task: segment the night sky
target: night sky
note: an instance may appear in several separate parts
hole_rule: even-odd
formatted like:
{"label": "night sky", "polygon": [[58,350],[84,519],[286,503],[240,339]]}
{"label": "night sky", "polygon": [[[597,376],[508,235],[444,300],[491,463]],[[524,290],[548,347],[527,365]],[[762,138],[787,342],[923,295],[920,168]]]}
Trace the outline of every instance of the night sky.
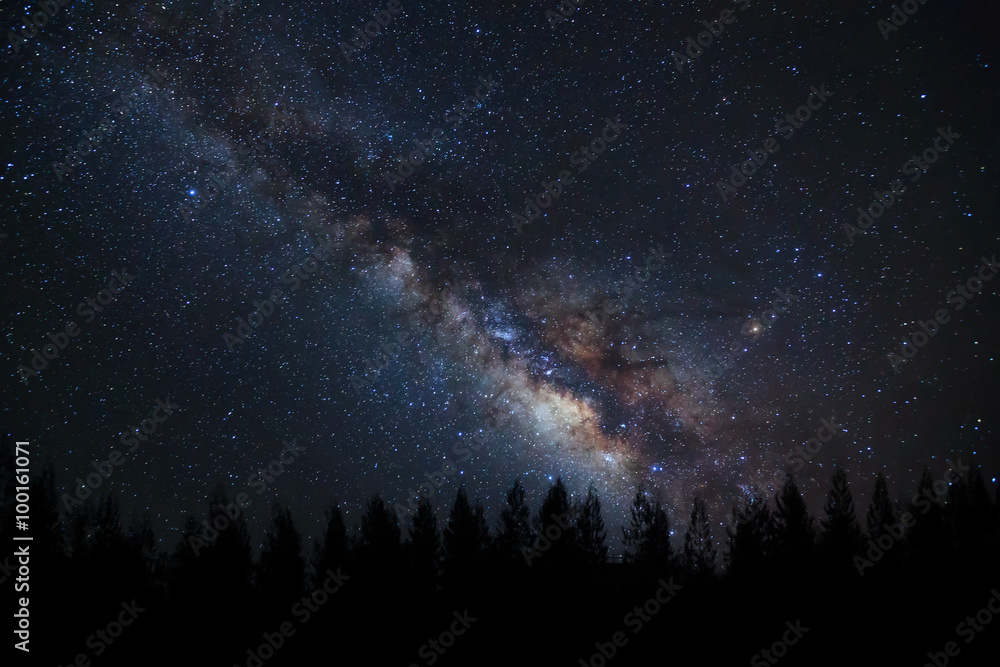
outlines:
{"label": "night sky", "polygon": [[[844,427],[796,475],[813,512],[819,512],[835,464],[844,465],[861,510],[881,470],[895,498],[910,498],[925,464],[937,479],[956,458],[982,463],[991,496],[997,491],[998,280],[966,299],[947,296],[999,252],[996,7],[986,0],[928,0],[897,30],[879,29],[894,11],[889,2],[587,2],[561,22],[557,2],[411,3],[307,2],[70,2],[17,49],[5,37],[0,95],[3,301],[3,428],[53,463],[61,494],[119,449],[125,458],[98,490],[118,493],[126,518],[148,512],[165,547],[177,543],[187,512],[202,518],[217,480],[251,494],[248,521],[258,545],[276,500],[289,507],[304,533],[318,536],[326,506],[338,499],[351,526],[372,493],[402,505],[427,473],[456,465],[432,500],[443,517],[461,483],[484,503],[492,526],[508,488],[521,478],[534,509],[558,475],[578,497],[592,481],[600,491],[613,545],[638,484],[661,494],[676,528],[686,523],[694,494],[705,496],[717,521],[754,486],[772,493],[787,452],[816,434],[823,418]],[[897,372],[888,355],[943,308],[951,317]],[[845,228],[898,180],[903,191],[864,234]],[[302,450],[259,496],[251,477],[294,441]],[[676,55],[725,10],[733,21],[695,58]],[[79,327],[64,349],[36,374],[31,362],[72,321]],[[767,159],[740,187],[720,188],[752,154]],[[375,12],[387,24],[358,48],[344,46]],[[163,419],[132,452],[120,439],[155,414]],[[19,28],[34,4],[6,3],[3,29]],[[523,225],[527,199],[545,204],[541,217]],[[88,132],[90,153],[64,162]],[[908,161],[928,153],[937,160],[924,171]],[[801,106],[811,117],[794,125],[784,119]],[[156,400],[179,405],[166,416]]]}

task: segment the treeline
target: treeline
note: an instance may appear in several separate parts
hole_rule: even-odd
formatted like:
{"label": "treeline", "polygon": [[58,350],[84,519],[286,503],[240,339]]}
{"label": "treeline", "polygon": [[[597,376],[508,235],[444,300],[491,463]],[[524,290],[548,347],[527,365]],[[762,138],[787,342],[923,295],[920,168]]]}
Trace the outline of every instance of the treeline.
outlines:
{"label": "treeline", "polygon": [[[70,664],[78,653],[133,659],[152,649],[172,655],[181,650],[165,638],[203,642],[199,657],[246,666],[263,635],[290,621],[298,630],[267,664],[306,659],[332,642],[372,640],[382,655],[405,664],[427,664],[416,656],[422,644],[442,630],[453,612],[472,609],[472,616],[491,618],[486,631],[483,619],[448,659],[473,660],[489,635],[523,618],[547,619],[548,627],[580,638],[579,654],[614,628],[615,615],[652,594],[660,578],[683,585],[674,607],[687,610],[766,590],[779,598],[790,583],[812,586],[870,584],[876,588],[950,563],[966,572],[996,570],[1000,529],[1000,503],[992,501],[978,465],[941,483],[926,470],[913,496],[904,504],[890,498],[884,476],[879,475],[861,526],[844,470],[836,469],[821,517],[812,517],[790,473],[774,497],[751,496],[734,508],[724,536],[714,535],[704,498],[694,498],[690,512],[675,531],[667,510],[656,496],[638,489],[622,530],[624,562],[608,563],[608,539],[599,496],[592,486],[583,498],[572,498],[561,479],[549,489],[536,512],[527,505],[524,487],[515,481],[492,528],[483,507],[460,488],[441,529],[432,503],[423,499],[404,527],[378,494],[367,501],[359,525],[349,530],[337,505],[328,509],[325,533],[310,541],[297,530],[288,509],[276,504],[258,559],[253,556],[250,533],[241,514],[225,510],[233,505],[223,485],[214,489],[206,518],[188,517],[179,546],[167,553],[159,551],[148,516],[124,529],[119,504],[113,493],[94,498],[67,518],[61,513],[51,465],[31,482],[33,618],[39,651],[58,664]],[[134,600],[147,611],[113,645],[92,637],[114,618],[122,603]],[[12,461],[4,460],[0,475],[3,491],[0,543],[9,544],[13,521]],[[320,606],[314,594],[333,578],[341,585]],[[395,639],[390,647],[375,639],[389,630]]]}

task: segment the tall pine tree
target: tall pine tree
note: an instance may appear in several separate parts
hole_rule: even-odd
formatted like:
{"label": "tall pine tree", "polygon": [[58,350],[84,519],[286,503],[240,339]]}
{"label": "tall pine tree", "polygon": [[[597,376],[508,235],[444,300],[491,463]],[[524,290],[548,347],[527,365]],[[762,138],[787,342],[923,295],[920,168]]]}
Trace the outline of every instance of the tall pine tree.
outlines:
{"label": "tall pine tree", "polygon": [[796,485],[792,473],[787,472],[781,490],[775,494],[775,510],[773,516],[774,551],[776,555],[776,565],[782,572],[794,574],[803,572],[811,565],[814,554],[816,537],[815,520],[809,513],[805,502]]}
{"label": "tall pine tree", "polygon": [[429,499],[423,497],[419,503],[408,532],[405,550],[411,573],[411,580],[415,588],[422,592],[435,591],[439,580],[441,553],[441,537],[434,511]]}
{"label": "tall pine tree", "polygon": [[837,567],[852,565],[853,557],[861,551],[862,543],[862,534],[858,522],[846,472],[838,465],[833,475],[831,489],[828,493],[824,508],[825,516],[822,521],[822,532],[820,542],[826,566]]}
{"label": "tall pine tree", "polygon": [[522,549],[530,550],[534,541],[534,531],[531,525],[530,510],[526,503],[525,496],[525,490],[518,479],[514,485],[508,492],[506,498],[506,505],[502,508],[500,520],[498,525],[496,546],[500,562],[509,567],[517,563],[524,563]]}
{"label": "tall pine tree", "polygon": [[462,592],[468,589],[481,571],[489,545],[489,534],[482,506],[478,502],[475,509],[469,502],[464,485],[459,490],[447,521],[443,536],[444,555],[443,562],[443,576],[445,588],[452,593]]}
{"label": "tall pine tree", "polygon": [[875,542],[881,535],[890,534],[889,528],[893,527],[898,521],[896,508],[894,503],[890,498],[884,473],[879,472],[876,479],[875,486],[871,502],[866,515],[866,520],[869,538]]}
{"label": "tall pine tree", "polygon": [[629,523],[623,530],[624,543],[626,548],[625,561],[649,569],[661,572],[674,566],[674,557],[671,546],[669,520],[658,497],[651,502],[648,493],[640,486],[630,508]]}
{"label": "tall pine tree", "polygon": [[710,580],[714,574],[716,565],[717,553],[713,545],[712,536],[704,499],[695,496],[690,522],[684,536],[684,565],[693,581],[700,583],[704,583]]}
{"label": "tall pine tree", "polygon": [[608,547],[606,541],[607,536],[604,522],[601,512],[601,506],[596,487],[591,483],[588,488],[587,496],[576,510],[576,531],[584,561],[591,564],[604,563],[607,558]]}
{"label": "tall pine tree", "polygon": [[745,497],[743,505],[734,507],[732,525],[727,527],[728,547],[725,558],[729,575],[738,580],[746,580],[759,577],[766,574],[772,542],[771,537],[773,529],[771,513],[764,496],[755,493]]}

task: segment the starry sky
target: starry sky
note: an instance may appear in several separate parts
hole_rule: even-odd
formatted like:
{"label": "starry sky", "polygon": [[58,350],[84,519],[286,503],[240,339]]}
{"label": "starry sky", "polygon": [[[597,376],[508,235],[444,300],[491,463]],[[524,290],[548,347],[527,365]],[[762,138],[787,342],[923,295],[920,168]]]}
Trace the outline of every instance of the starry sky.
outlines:
{"label": "starry sky", "polygon": [[[401,504],[427,473],[455,464],[433,501],[443,516],[460,483],[486,504],[491,524],[513,480],[522,479],[534,509],[558,475],[575,495],[596,484],[613,539],[639,484],[662,496],[675,525],[686,523],[694,494],[705,496],[717,520],[754,487],[772,492],[786,453],[815,435],[824,418],[844,427],[797,475],[811,508],[819,512],[835,463],[845,466],[860,509],[882,470],[895,497],[911,495],[924,465],[943,474],[947,458],[980,461],[992,495],[996,488],[997,282],[988,282],[959,312],[945,298],[1000,249],[997,210],[997,9],[985,0],[929,0],[895,31],[878,27],[894,10],[883,2],[587,2],[559,22],[557,2],[400,3],[314,2],[70,2],[15,49],[6,37],[0,70],[3,311],[3,429],[54,463],[60,493],[69,492],[154,412],[159,398],[179,405],[100,487],[118,492],[127,517],[147,512],[165,545],[176,543],[187,512],[202,517],[216,480],[238,492],[292,440],[305,449],[246,511],[257,542],[277,500],[290,508],[305,533],[319,534],[325,506],[339,499],[352,525],[371,493]],[[952,318],[897,374],[887,356],[942,307]],[[898,178],[907,188],[865,233],[850,237],[844,227]],[[724,201],[718,183],[773,137],[779,149]],[[565,170],[574,176],[535,221],[521,226],[513,218]],[[36,375],[21,371],[70,321],[80,332]],[[675,57],[725,9],[735,18],[695,59]],[[958,138],[912,181],[903,164],[933,145],[941,127]],[[790,133],[775,126],[824,86],[829,97]],[[115,270],[133,277],[100,311],[77,308],[106,290]],[[238,328],[276,288],[282,301],[237,344]],[[381,10],[389,22],[357,49],[344,46]],[[579,157],[613,120],[621,131],[593,160]],[[6,3],[3,28],[20,30],[33,4]],[[796,296],[777,318],[766,314],[779,292]]]}

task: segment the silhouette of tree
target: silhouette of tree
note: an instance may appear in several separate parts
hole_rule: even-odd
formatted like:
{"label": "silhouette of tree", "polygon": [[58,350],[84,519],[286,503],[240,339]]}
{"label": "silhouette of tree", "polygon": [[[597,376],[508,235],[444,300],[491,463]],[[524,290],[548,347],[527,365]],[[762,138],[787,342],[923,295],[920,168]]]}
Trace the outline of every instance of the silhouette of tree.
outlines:
{"label": "silhouette of tree", "polygon": [[153,591],[155,579],[162,574],[158,569],[159,557],[155,536],[152,526],[151,518],[148,514],[144,514],[131,523],[126,541],[129,559],[129,574],[128,579],[140,582],[139,589],[144,598],[149,596]]}
{"label": "silhouette of tree", "polygon": [[742,580],[760,576],[765,573],[771,548],[772,518],[764,496],[755,493],[744,498],[743,506],[734,506],[732,526],[727,526],[728,546],[725,557],[728,571],[731,577]]}
{"label": "silhouette of tree", "polygon": [[264,546],[261,551],[258,584],[266,608],[275,610],[276,613],[285,614],[293,601],[302,597],[305,591],[305,563],[302,553],[302,540],[294,524],[289,510],[276,503],[273,508],[271,528],[266,533]]}
{"label": "silhouette of tree", "polygon": [[636,564],[639,559],[640,547],[644,535],[648,532],[652,517],[652,508],[641,485],[640,484],[629,510],[628,523],[622,527],[624,551],[624,562]]}
{"label": "silhouette of tree", "polygon": [[458,492],[443,534],[444,556],[443,562],[445,588],[453,593],[469,589],[484,564],[486,551],[489,546],[489,536],[482,506],[479,504],[473,509],[468,500],[465,488],[461,487]]}
{"label": "silhouette of tree", "polygon": [[692,580],[698,583],[704,583],[710,580],[714,574],[717,560],[717,552],[714,547],[704,499],[695,496],[690,522],[684,536],[684,564]]}
{"label": "silhouette of tree", "polygon": [[560,477],[548,491],[533,524],[537,535],[536,544],[548,544],[543,554],[538,554],[539,562],[543,561],[548,565],[559,567],[568,567],[576,564],[576,560],[580,555],[578,545],[576,528],[573,524],[573,509],[565,486]]}
{"label": "silhouette of tree", "polygon": [[379,494],[375,494],[370,499],[361,520],[361,528],[357,544],[355,561],[362,579],[375,578],[385,587],[391,588],[394,579],[399,576],[402,559],[401,531],[396,515],[392,513]]}
{"label": "silhouette of tree", "polygon": [[669,520],[658,497],[652,504],[649,500],[648,493],[640,486],[630,509],[629,523],[623,530],[626,562],[653,570],[662,570],[673,566],[674,558],[670,542]]}
{"label": "silhouette of tree", "polygon": [[500,562],[507,568],[516,563],[525,564],[522,549],[531,549],[534,541],[534,532],[531,525],[530,516],[530,510],[526,503],[524,489],[519,480],[516,480],[513,486],[508,492],[506,498],[506,504],[502,509],[497,531],[496,547]]}
{"label": "silhouette of tree", "polygon": [[588,488],[587,495],[583,502],[576,508],[576,532],[584,561],[591,564],[604,563],[607,558],[608,547],[606,542],[607,538],[604,521],[601,512],[600,500],[595,486],[591,483]]}
{"label": "silhouette of tree", "polygon": [[822,531],[820,539],[823,555],[828,565],[836,567],[850,565],[854,556],[859,553],[862,545],[862,538],[846,474],[842,467],[837,466],[832,478],[832,486],[824,506],[825,516],[822,522]]}
{"label": "silhouette of tree", "polygon": [[773,533],[774,539],[773,548],[776,559],[776,565],[784,572],[801,573],[811,565],[814,554],[816,537],[815,520],[809,513],[804,500],[795,483],[793,475],[787,472],[781,490],[775,494],[775,510],[773,516]]}
{"label": "silhouette of tree", "polygon": [[338,567],[344,567],[350,569],[349,559],[351,547],[342,513],[339,506],[335,504],[326,510],[327,523],[322,543],[315,542],[313,563],[315,572],[313,583],[314,587],[318,586],[325,580],[327,569],[336,572]]}
{"label": "silhouette of tree", "polygon": [[440,571],[441,549],[441,538],[435,514],[429,499],[421,498],[410,527],[405,549],[411,573],[410,581],[421,591],[436,591]]}
{"label": "silhouette of tree", "polygon": [[875,541],[883,534],[895,538],[888,530],[897,523],[898,519],[895,505],[889,495],[886,481],[883,473],[879,472],[877,476],[871,502],[866,514],[866,519],[868,534],[871,540]]}
{"label": "silhouette of tree", "polygon": [[183,539],[176,552],[176,567],[174,571],[183,588],[183,596],[202,597],[209,590],[227,600],[234,609],[245,609],[252,597],[252,590],[255,569],[250,544],[250,535],[242,512],[237,512],[238,506],[228,501],[225,487],[220,481],[209,498],[207,518],[200,522],[194,517],[187,518],[183,534]]}

